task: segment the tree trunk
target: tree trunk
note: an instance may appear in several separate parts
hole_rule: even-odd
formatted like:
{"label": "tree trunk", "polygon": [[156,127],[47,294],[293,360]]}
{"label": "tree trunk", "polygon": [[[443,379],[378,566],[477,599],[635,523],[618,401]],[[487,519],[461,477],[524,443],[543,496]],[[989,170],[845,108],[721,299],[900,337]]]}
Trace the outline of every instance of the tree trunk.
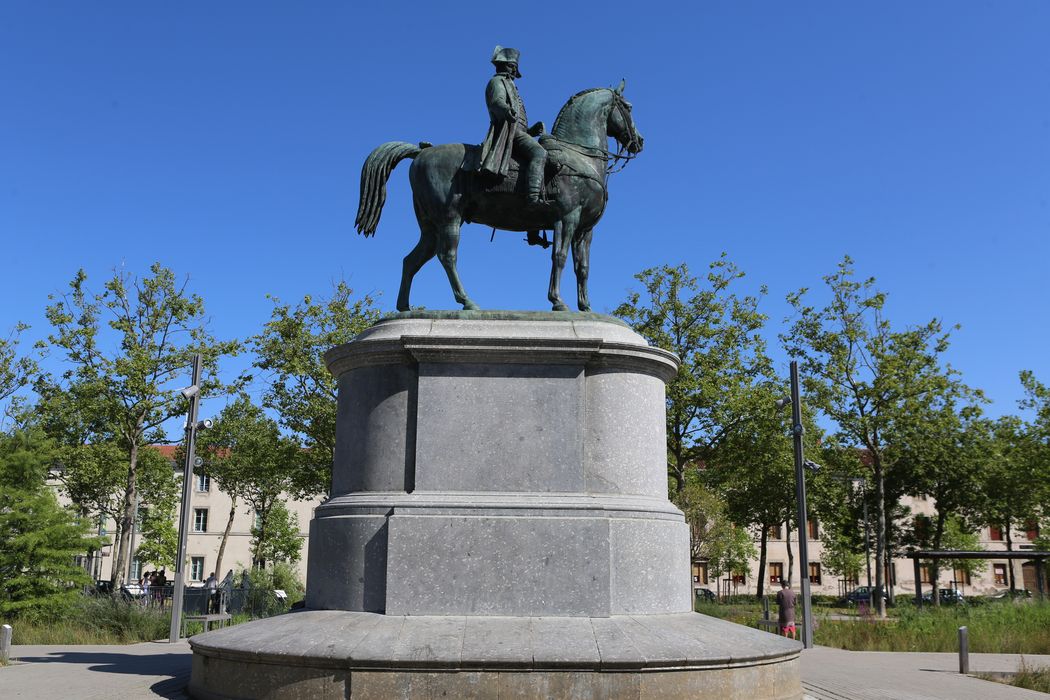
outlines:
{"label": "tree trunk", "polygon": [[785,542],[788,560],[788,569],[787,580],[790,586],[793,582],[794,560],[794,555],[791,546],[791,528],[789,522],[785,522]]}
{"label": "tree trunk", "polygon": [[[931,565],[932,580],[931,589],[932,602],[935,607],[940,607],[939,586],[939,577],[940,565],[939,560],[935,560]],[[937,517],[933,541],[933,550],[940,551],[946,515],[938,509]]]}
{"label": "tree trunk", "polygon": [[269,506],[264,510],[260,508],[259,515],[259,526],[257,529],[257,534],[256,541],[252,556],[252,569],[257,568],[257,562],[259,561],[265,540],[268,516],[269,512]]}
{"label": "tree trunk", "polygon": [[681,495],[685,488],[685,465],[681,449],[679,444],[673,452],[674,458],[674,462],[672,466],[673,473],[675,480],[676,495]]}
{"label": "tree trunk", "polygon": [[885,581],[886,563],[886,527],[887,521],[885,511],[885,485],[881,461],[876,452],[873,456],[873,478],[876,488],[876,510],[877,514],[875,563],[876,573],[875,589],[874,596],[876,600],[879,617],[885,618],[886,614],[886,600],[883,593],[886,589]]}
{"label": "tree trunk", "polygon": [[768,530],[769,526],[761,523],[760,548],[760,555],[757,576],[757,599],[760,600],[763,598],[765,592],[764,588],[766,560],[767,556],[767,544]]}
{"label": "tree trunk", "polygon": [[115,542],[115,553],[111,578],[112,589],[116,594],[125,581],[125,574],[127,566],[130,535],[135,514],[135,504],[137,492],[137,461],[139,449],[138,440],[133,438],[129,440],[130,444],[129,462],[126,486],[117,527],[119,534]]}
{"label": "tree trunk", "polygon": [[221,540],[216,559],[215,566],[215,576],[218,578],[222,576],[221,568],[225,550],[236,512],[236,497],[231,497],[231,507],[229,513],[228,520]]}

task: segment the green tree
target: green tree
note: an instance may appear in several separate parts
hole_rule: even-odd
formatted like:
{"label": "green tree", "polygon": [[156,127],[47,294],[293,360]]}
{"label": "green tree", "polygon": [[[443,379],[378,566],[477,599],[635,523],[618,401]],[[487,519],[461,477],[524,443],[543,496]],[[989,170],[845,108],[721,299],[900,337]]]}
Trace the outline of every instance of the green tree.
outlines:
{"label": "green tree", "polygon": [[856,541],[844,533],[825,529],[821,542],[822,546],[821,563],[829,575],[842,577],[848,581],[859,581],[861,571],[864,567],[864,553],[857,551]]}
{"label": "green tree", "polygon": [[[865,449],[874,487],[876,587],[884,585],[888,556],[888,503],[886,489],[887,474],[897,468],[900,457],[893,440],[917,409],[949,389],[954,379],[953,373],[942,366],[943,353],[947,350],[950,334],[936,318],[918,327],[894,330],[884,315],[885,295],[874,288],[874,279],[855,281],[852,259],[845,257],[835,273],[824,278],[831,300],[823,309],[806,304],[807,289],[790,294],[787,299],[797,313],[794,324],[781,338],[790,356],[799,360],[807,402],[829,417],[836,427],[834,437],[841,449]],[[879,613],[885,616],[884,600],[879,596]]]}
{"label": "green tree", "polygon": [[[987,422],[980,419],[979,394],[957,383],[951,389],[922,406],[916,407],[914,412],[894,435],[899,456],[898,469],[906,473],[910,494],[932,500],[935,510],[928,529],[928,536],[922,546],[940,551],[948,545],[949,526],[955,528],[954,535],[963,527],[973,528],[981,525],[984,508],[981,485],[990,436]],[[932,581],[934,605],[940,604],[938,574],[945,562],[934,562]]]}
{"label": "green tree", "polygon": [[[1026,523],[1037,520],[1046,503],[1045,489],[1047,480],[1046,465],[1039,457],[1040,449],[1035,432],[1018,417],[1007,415],[995,420],[991,426],[991,437],[981,475],[982,510],[984,522],[1001,527],[1005,535],[1007,551],[1014,551],[1015,547],[1013,532],[1017,529],[1023,529]],[[1010,591],[1017,590],[1013,563],[1008,567]]]}
{"label": "green tree", "polygon": [[[0,404],[7,402],[21,389],[30,383],[39,370],[38,366],[34,359],[28,356],[19,356],[18,349],[22,333],[30,327],[18,322],[6,338],[0,338]],[[14,412],[12,406],[5,406],[3,412],[0,416],[0,428],[4,425],[9,415]]]}
{"label": "green tree", "polygon": [[380,315],[371,296],[354,299],[352,290],[344,283],[336,284],[332,297],[319,301],[307,295],[301,303],[293,307],[274,299],[274,309],[262,332],[251,340],[257,356],[255,366],[266,373],[269,385],[262,400],[264,406],[275,411],[282,427],[296,436],[306,449],[295,489],[305,493],[325,493],[330,488],[331,470],[334,455],[337,382],[328,371],[323,354],[333,347],[347,342],[379,320]]}
{"label": "green tree", "polygon": [[632,292],[614,312],[652,345],[675,353],[682,363],[677,376],[667,385],[667,436],[668,470],[674,502],[679,502],[687,483],[687,473],[707,461],[730,427],[746,413],[746,393],[756,378],[768,373],[768,364],[760,332],[767,317],[758,312],[758,298],[753,296],[738,297],[729,287],[744,275],[723,255],[711,264],[704,285],[691,275],[686,264],[646,269],[636,275],[644,290]]}
{"label": "green tree", "polygon": [[117,271],[96,294],[87,289],[87,276],[82,269],[75,275],[66,294],[54,297],[46,312],[53,329],[48,343],[63,352],[69,367],[58,380],[47,378],[38,383],[42,396],[43,423],[69,447],[110,444],[119,450],[123,458],[119,470],[121,490],[116,529],[113,583],[115,590],[123,583],[129,558],[129,541],[140,484],[140,456],[147,444],[164,441],[163,423],[184,413],[187,405],[178,390],[184,385],[194,353],[202,353],[206,372],[201,388],[203,395],[221,390],[215,371],[220,357],[238,352],[238,342],[216,340],[209,334],[203,300],[178,283],[173,272],[156,262],[147,276],[139,278]]}
{"label": "green tree", "polygon": [[48,469],[55,457],[53,446],[38,434],[23,432],[0,434],[0,613],[5,615],[36,610],[54,611],[72,602],[82,586],[90,584],[90,578],[84,569],[75,564],[75,557],[90,546],[99,546],[99,542],[87,536],[91,525],[78,519],[72,511],[61,507],[46,482]]}
{"label": "green tree", "polygon": [[302,539],[297,515],[289,511],[284,502],[276,501],[267,516],[265,531],[260,520],[252,530],[252,547],[256,561],[297,563],[301,557]]}
{"label": "green tree", "polygon": [[[81,515],[120,521],[126,489],[126,453],[114,443],[64,445],[57,450],[58,462],[51,472],[61,484],[61,488]],[[153,447],[143,447],[138,454],[137,485],[139,524],[137,531],[136,551],[130,553],[129,557],[137,557],[142,561],[166,566],[174,564],[177,534],[172,524],[179,498],[179,485],[175,478],[171,462]]]}
{"label": "green tree", "polygon": [[751,533],[745,528],[739,527],[729,523],[721,534],[712,540],[709,552],[709,569],[713,578],[717,581],[724,575],[731,576],[746,576],[750,568],[750,562],[754,560],[757,554]]}
{"label": "green tree", "polygon": [[769,381],[749,389],[747,399],[740,401],[744,413],[728,427],[716,449],[711,450],[709,459],[702,473],[703,481],[721,494],[726,502],[730,519],[738,526],[759,533],[757,593],[760,600],[764,593],[769,528],[794,521],[795,502],[792,442],[790,436],[790,413],[777,410],[775,403],[784,393],[781,387]]}
{"label": "green tree", "polygon": [[[203,471],[215,480],[221,490],[253,509],[256,519],[253,535],[253,562],[265,558],[264,552],[273,547],[271,541],[288,523],[280,520],[284,499],[291,497],[297,499],[307,498],[315,492],[306,489],[313,486],[303,480],[300,473],[308,457],[296,440],[282,435],[278,424],[244,396],[240,396],[222,411],[211,429],[201,434],[200,447],[205,460]],[[216,561],[216,572],[219,572],[234,512],[232,508]]]}
{"label": "green tree", "polygon": [[[982,551],[979,534],[962,518],[952,516],[947,519],[942,537],[942,546],[949,551]],[[962,571],[971,577],[977,575],[987,567],[986,559],[955,559],[947,561],[947,565],[953,572]],[[934,595],[936,600],[939,595],[935,590]]]}

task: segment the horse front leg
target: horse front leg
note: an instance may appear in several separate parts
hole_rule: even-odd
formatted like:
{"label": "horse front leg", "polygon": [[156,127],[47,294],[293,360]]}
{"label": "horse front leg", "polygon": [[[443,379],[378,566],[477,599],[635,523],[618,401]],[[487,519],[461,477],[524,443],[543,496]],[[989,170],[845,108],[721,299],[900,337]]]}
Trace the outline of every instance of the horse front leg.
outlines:
{"label": "horse front leg", "polygon": [[461,222],[456,220],[439,226],[437,232],[437,256],[445,270],[456,301],[461,304],[464,310],[475,310],[479,308],[467,295],[458,275],[457,264]]}
{"label": "horse front leg", "polygon": [[560,291],[560,282],[562,273],[568,257],[569,247],[579,219],[579,213],[574,213],[555,223],[553,231],[552,264],[551,275],[548,293],[548,297],[554,311],[567,311],[568,307],[561,298]]}
{"label": "horse front leg", "polygon": [[594,228],[588,228],[578,232],[577,236],[572,240],[572,250],[575,274],[577,283],[578,309],[583,313],[591,310],[588,294],[589,259],[590,246]]}

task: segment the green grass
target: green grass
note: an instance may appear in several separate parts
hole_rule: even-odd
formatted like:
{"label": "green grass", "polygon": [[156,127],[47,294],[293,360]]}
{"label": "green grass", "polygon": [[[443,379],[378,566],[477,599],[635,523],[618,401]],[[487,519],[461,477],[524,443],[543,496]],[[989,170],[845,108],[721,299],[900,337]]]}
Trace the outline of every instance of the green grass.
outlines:
{"label": "green grass", "polygon": [[170,613],[143,607],[138,604],[108,597],[84,597],[60,614],[25,616],[11,621],[14,644],[121,644],[167,638],[170,624]]}
{"label": "green grass", "polygon": [[1033,690],[1045,693],[1050,693],[1050,667],[1034,667],[1027,664],[1022,657],[1018,671],[1013,674],[977,674],[982,679],[1006,684],[1021,688]]}
{"label": "green grass", "polygon": [[[1050,654],[1050,603],[1004,604],[916,609],[906,605],[898,606],[893,617],[884,621],[860,618],[844,621],[827,619],[829,612],[842,613],[847,610],[818,607],[814,608],[814,640],[816,644],[852,650],[873,651],[956,652],[958,647],[958,627],[965,625],[969,631],[970,652],[983,652],[1033,654]],[[754,627],[762,614],[762,605],[753,601],[749,603],[699,603],[696,611]],[[776,608],[772,605],[771,614],[775,616]]]}

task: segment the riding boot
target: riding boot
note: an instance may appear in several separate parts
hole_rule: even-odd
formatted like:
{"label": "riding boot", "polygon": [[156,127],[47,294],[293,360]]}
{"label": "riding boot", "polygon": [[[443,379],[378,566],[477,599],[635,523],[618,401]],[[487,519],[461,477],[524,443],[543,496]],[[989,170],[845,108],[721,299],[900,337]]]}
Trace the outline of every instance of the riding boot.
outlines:
{"label": "riding boot", "polygon": [[545,231],[543,236],[541,238],[540,231],[528,231],[526,241],[531,246],[538,245],[543,247],[545,249],[550,247],[551,243],[547,237]]}
{"label": "riding boot", "polygon": [[527,200],[529,204],[537,204],[543,201],[542,192],[543,177],[546,159],[545,157],[535,157],[528,163],[526,185]]}

